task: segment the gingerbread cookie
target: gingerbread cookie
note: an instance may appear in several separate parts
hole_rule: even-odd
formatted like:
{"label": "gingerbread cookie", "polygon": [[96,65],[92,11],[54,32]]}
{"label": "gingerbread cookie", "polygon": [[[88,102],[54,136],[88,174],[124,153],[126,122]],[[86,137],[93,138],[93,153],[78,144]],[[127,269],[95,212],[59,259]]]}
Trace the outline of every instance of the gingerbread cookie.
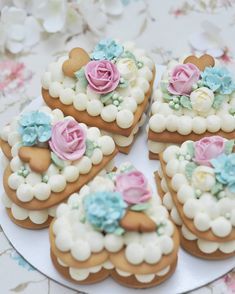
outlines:
{"label": "gingerbread cookie", "polygon": [[3,183],[6,195],[3,196],[4,203],[9,212],[9,216],[16,223],[25,227],[35,229],[48,226],[58,204],[65,201],[73,192],[78,191],[85,184],[91,180],[100,172],[105,168],[112,168],[109,164],[117,152],[114,141],[110,136],[102,135],[99,129],[95,127],[88,128],[85,124],[80,124],[70,117],[64,117],[63,113],[57,109],[52,111],[47,107],[42,107],[39,111],[35,111],[23,114],[1,130],[2,149],[3,153],[10,159],[9,163],[5,170],[3,178]]}
{"label": "gingerbread cookie", "polygon": [[129,42],[123,44],[110,39],[99,41],[89,56],[80,53],[81,48],[76,48],[72,50],[68,56],[64,56],[55,62],[50,64],[47,70],[42,77],[42,96],[49,107],[53,109],[58,108],[68,115],[72,116],[78,121],[86,124],[90,126],[95,126],[109,133],[114,139],[121,152],[128,153],[134,141],[135,135],[143,123],[144,119],[143,115],[150,99],[155,73],[155,67],[153,62],[147,55],[144,50],[136,48],[134,44]]}
{"label": "gingerbread cookie", "polygon": [[[171,211],[171,217],[174,221],[181,229],[182,246],[190,253],[190,247],[193,254],[202,258],[217,259],[222,259],[235,255],[235,190],[233,186],[235,182],[234,174],[235,170],[233,149],[234,141],[229,141],[221,137],[216,136],[204,138],[197,142],[187,141],[180,146],[182,147],[171,146],[166,149],[160,157],[162,169],[160,176],[161,179],[157,178],[158,187],[163,200],[163,204]],[[191,241],[192,248],[189,246]]]}
{"label": "gingerbread cookie", "polygon": [[218,135],[228,139],[235,139],[235,80],[231,73],[221,65],[219,61],[208,55],[204,55],[200,57],[190,56],[178,61],[170,61],[153,96],[153,102],[148,127],[148,146],[150,159],[157,159],[158,155],[170,144],[181,144],[187,140],[197,141],[206,136],[211,136]]}
{"label": "gingerbread cookie", "polygon": [[77,283],[88,284],[103,280],[108,276],[112,277],[118,282],[128,287],[145,288],[154,286],[162,282],[172,275],[176,267],[179,244],[179,237],[176,228],[168,218],[167,210],[153,197],[146,178],[130,164],[124,163],[115,172],[107,173],[102,176],[98,176],[92,181],[70,197],[67,204],[62,204],[58,207],[55,220],[50,227],[50,240],[52,260],[57,270],[65,277]]}

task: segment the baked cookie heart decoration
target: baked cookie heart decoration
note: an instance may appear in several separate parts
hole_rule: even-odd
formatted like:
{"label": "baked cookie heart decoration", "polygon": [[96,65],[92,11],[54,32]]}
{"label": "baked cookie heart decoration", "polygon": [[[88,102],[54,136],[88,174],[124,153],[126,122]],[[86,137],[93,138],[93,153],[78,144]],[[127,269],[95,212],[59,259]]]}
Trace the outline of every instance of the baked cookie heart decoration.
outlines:
{"label": "baked cookie heart decoration", "polygon": [[45,172],[49,167],[51,162],[51,153],[49,149],[44,148],[27,146],[24,146],[19,149],[19,156],[22,161],[29,164],[30,167],[34,172],[41,173]]}
{"label": "baked cookie heart decoration", "polygon": [[185,64],[187,63],[191,63],[197,66],[199,70],[204,71],[205,68],[208,67],[213,67],[215,65],[215,61],[213,57],[212,56],[208,54],[205,54],[199,57],[199,58],[193,55],[188,56],[184,61],[183,63]]}
{"label": "baked cookie heart decoration", "polygon": [[151,232],[155,231],[157,227],[156,225],[145,213],[141,212],[137,212],[131,211],[129,210],[122,219],[121,218],[120,224],[122,228],[128,231],[133,231],[142,233],[147,232]]}
{"label": "baked cookie heart decoration", "polygon": [[83,49],[81,48],[74,48],[70,51],[69,55],[69,59],[65,61],[64,62],[62,68],[65,75],[72,78],[74,77],[74,73],[79,70],[89,62],[90,60],[89,54]]}

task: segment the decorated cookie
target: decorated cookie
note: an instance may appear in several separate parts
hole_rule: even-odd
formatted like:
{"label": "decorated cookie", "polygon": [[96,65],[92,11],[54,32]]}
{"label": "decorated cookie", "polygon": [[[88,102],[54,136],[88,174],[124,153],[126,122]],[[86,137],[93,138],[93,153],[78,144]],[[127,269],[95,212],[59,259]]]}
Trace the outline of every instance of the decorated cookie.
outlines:
{"label": "decorated cookie", "polygon": [[63,113],[57,109],[52,111],[47,107],[43,107],[38,111],[34,111],[23,114],[15,119],[1,130],[1,146],[3,152],[9,161],[4,173],[3,182],[5,193],[3,197],[3,201],[9,215],[14,222],[24,227],[29,228],[36,229],[48,226],[58,204],[66,200],[71,193],[77,191],[105,168],[112,168],[111,160],[117,152],[113,139],[109,136],[101,134],[99,129],[95,127],[88,128],[85,124],[76,122],[72,117],[64,117]]}
{"label": "decorated cookie", "polygon": [[234,141],[230,141],[218,136],[207,137],[195,142],[187,141],[180,146],[169,146],[160,156],[162,169],[157,176],[157,180],[159,192],[163,199],[163,203],[171,213],[171,217],[176,224],[180,227],[182,245],[185,249],[193,254],[202,258],[213,259],[222,259],[235,255],[235,153],[233,153]]}
{"label": "decorated cookie", "polygon": [[67,204],[62,204],[57,208],[55,220],[51,223],[50,232],[51,258],[56,268],[64,277],[80,284],[91,284],[102,280],[110,276],[118,282],[128,287],[145,288],[154,286],[162,282],[172,275],[176,267],[179,242],[178,232],[173,224],[169,219],[167,211],[152,194],[146,178],[130,164],[124,162],[116,171],[99,176],[81,189],[79,193],[71,194]]}
{"label": "decorated cookie", "polygon": [[235,135],[235,79],[229,71],[211,56],[206,54],[202,56],[189,56],[178,61],[171,61],[168,65],[166,70],[154,94],[154,99],[151,108],[151,114],[148,126],[148,141],[149,157],[152,159],[158,159],[158,154],[171,144],[180,144],[187,140],[191,140],[195,141],[207,136],[219,135],[228,139],[233,139]]}
{"label": "decorated cookie", "polygon": [[90,126],[95,126],[109,133],[114,139],[120,151],[124,153],[128,153],[133,143],[135,135],[143,124],[145,117],[144,113],[147,107],[152,90],[155,73],[155,69],[153,61],[147,56],[144,50],[136,48],[134,44],[129,42],[123,44],[111,39],[106,39],[100,41],[89,55],[82,48],[74,48],[69,54],[69,56],[63,56],[56,61],[50,64],[47,70],[42,77],[42,94],[45,101],[50,108],[58,108],[68,115],[72,116],[78,121],[86,124]]}

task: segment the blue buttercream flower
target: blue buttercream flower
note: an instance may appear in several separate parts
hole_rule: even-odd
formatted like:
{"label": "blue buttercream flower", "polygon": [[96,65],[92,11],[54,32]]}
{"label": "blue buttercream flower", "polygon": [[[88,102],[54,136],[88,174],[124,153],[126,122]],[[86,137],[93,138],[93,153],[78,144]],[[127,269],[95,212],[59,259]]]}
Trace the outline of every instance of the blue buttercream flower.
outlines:
{"label": "blue buttercream flower", "polygon": [[203,85],[209,87],[212,91],[217,92],[221,94],[231,94],[235,89],[235,84],[232,79],[230,72],[225,68],[215,67],[208,67],[201,73],[202,81]]}
{"label": "blue buttercream flower", "polygon": [[38,143],[39,142],[45,142],[49,140],[51,136],[51,120],[50,116],[49,116],[43,112],[35,111],[34,111],[22,115],[22,116],[19,121],[19,125],[20,125],[19,131],[21,135],[23,145],[26,146],[32,146]]}
{"label": "blue buttercream flower", "polygon": [[215,173],[216,175],[216,179],[221,183],[228,186],[229,190],[233,193],[235,193],[235,153],[234,153],[227,155],[223,154],[211,160],[211,163],[214,168]]}
{"label": "blue buttercream flower", "polygon": [[108,233],[113,233],[119,226],[119,221],[125,213],[125,209],[127,205],[124,201],[120,193],[116,192],[97,192],[86,196],[84,200],[84,207],[87,219],[90,223],[94,227],[99,230]]}
{"label": "blue buttercream flower", "polygon": [[106,59],[107,60],[111,60],[120,56],[123,52],[123,46],[122,46],[111,39],[106,39],[102,40],[96,45],[94,50],[92,54],[92,59],[97,60],[102,60]]}

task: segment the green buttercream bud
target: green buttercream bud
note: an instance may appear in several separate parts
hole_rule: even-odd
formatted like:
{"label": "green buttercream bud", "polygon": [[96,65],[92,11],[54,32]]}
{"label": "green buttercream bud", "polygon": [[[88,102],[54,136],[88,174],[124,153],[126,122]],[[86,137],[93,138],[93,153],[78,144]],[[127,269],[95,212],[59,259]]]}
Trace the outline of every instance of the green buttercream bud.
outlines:
{"label": "green buttercream bud", "polygon": [[125,79],[124,81],[124,78],[120,78],[120,83],[124,83]]}
{"label": "green buttercream bud", "polygon": [[177,102],[174,106],[175,110],[179,110],[180,108],[180,106]]}
{"label": "green buttercream bud", "polygon": [[173,102],[178,103],[179,103],[179,98],[175,96],[173,98]]}
{"label": "green buttercream bud", "polygon": [[176,104],[172,101],[170,101],[169,104],[169,106],[173,108],[175,105]]}
{"label": "green buttercream bud", "polygon": [[47,183],[49,179],[48,175],[43,175],[42,180],[42,182]]}
{"label": "green buttercream bud", "polygon": [[112,98],[115,99],[116,99],[120,96],[116,93],[114,93]]}
{"label": "green buttercream bud", "polygon": [[185,157],[186,160],[190,160],[191,158],[191,157],[188,153]]}
{"label": "green buttercream bud", "polygon": [[116,107],[117,106],[120,104],[118,100],[114,100],[113,103]]}
{"label": "green buttercream bud", "polygon": [[220,199],[225,197],[225,195],[226,195],[224,191],[220,191],[222,192],[219,192],[218,196]]}
{"label": "green buttercream bud", "polygon": [[202,195],[202,191],[200,189],[196,189],[195,191],[196,197],[200,197]]}
{"label": "green buttercream bud", "polygon": [[26,177],[28,176],[29,172],[26,168],[23,172],[23,176]]}

